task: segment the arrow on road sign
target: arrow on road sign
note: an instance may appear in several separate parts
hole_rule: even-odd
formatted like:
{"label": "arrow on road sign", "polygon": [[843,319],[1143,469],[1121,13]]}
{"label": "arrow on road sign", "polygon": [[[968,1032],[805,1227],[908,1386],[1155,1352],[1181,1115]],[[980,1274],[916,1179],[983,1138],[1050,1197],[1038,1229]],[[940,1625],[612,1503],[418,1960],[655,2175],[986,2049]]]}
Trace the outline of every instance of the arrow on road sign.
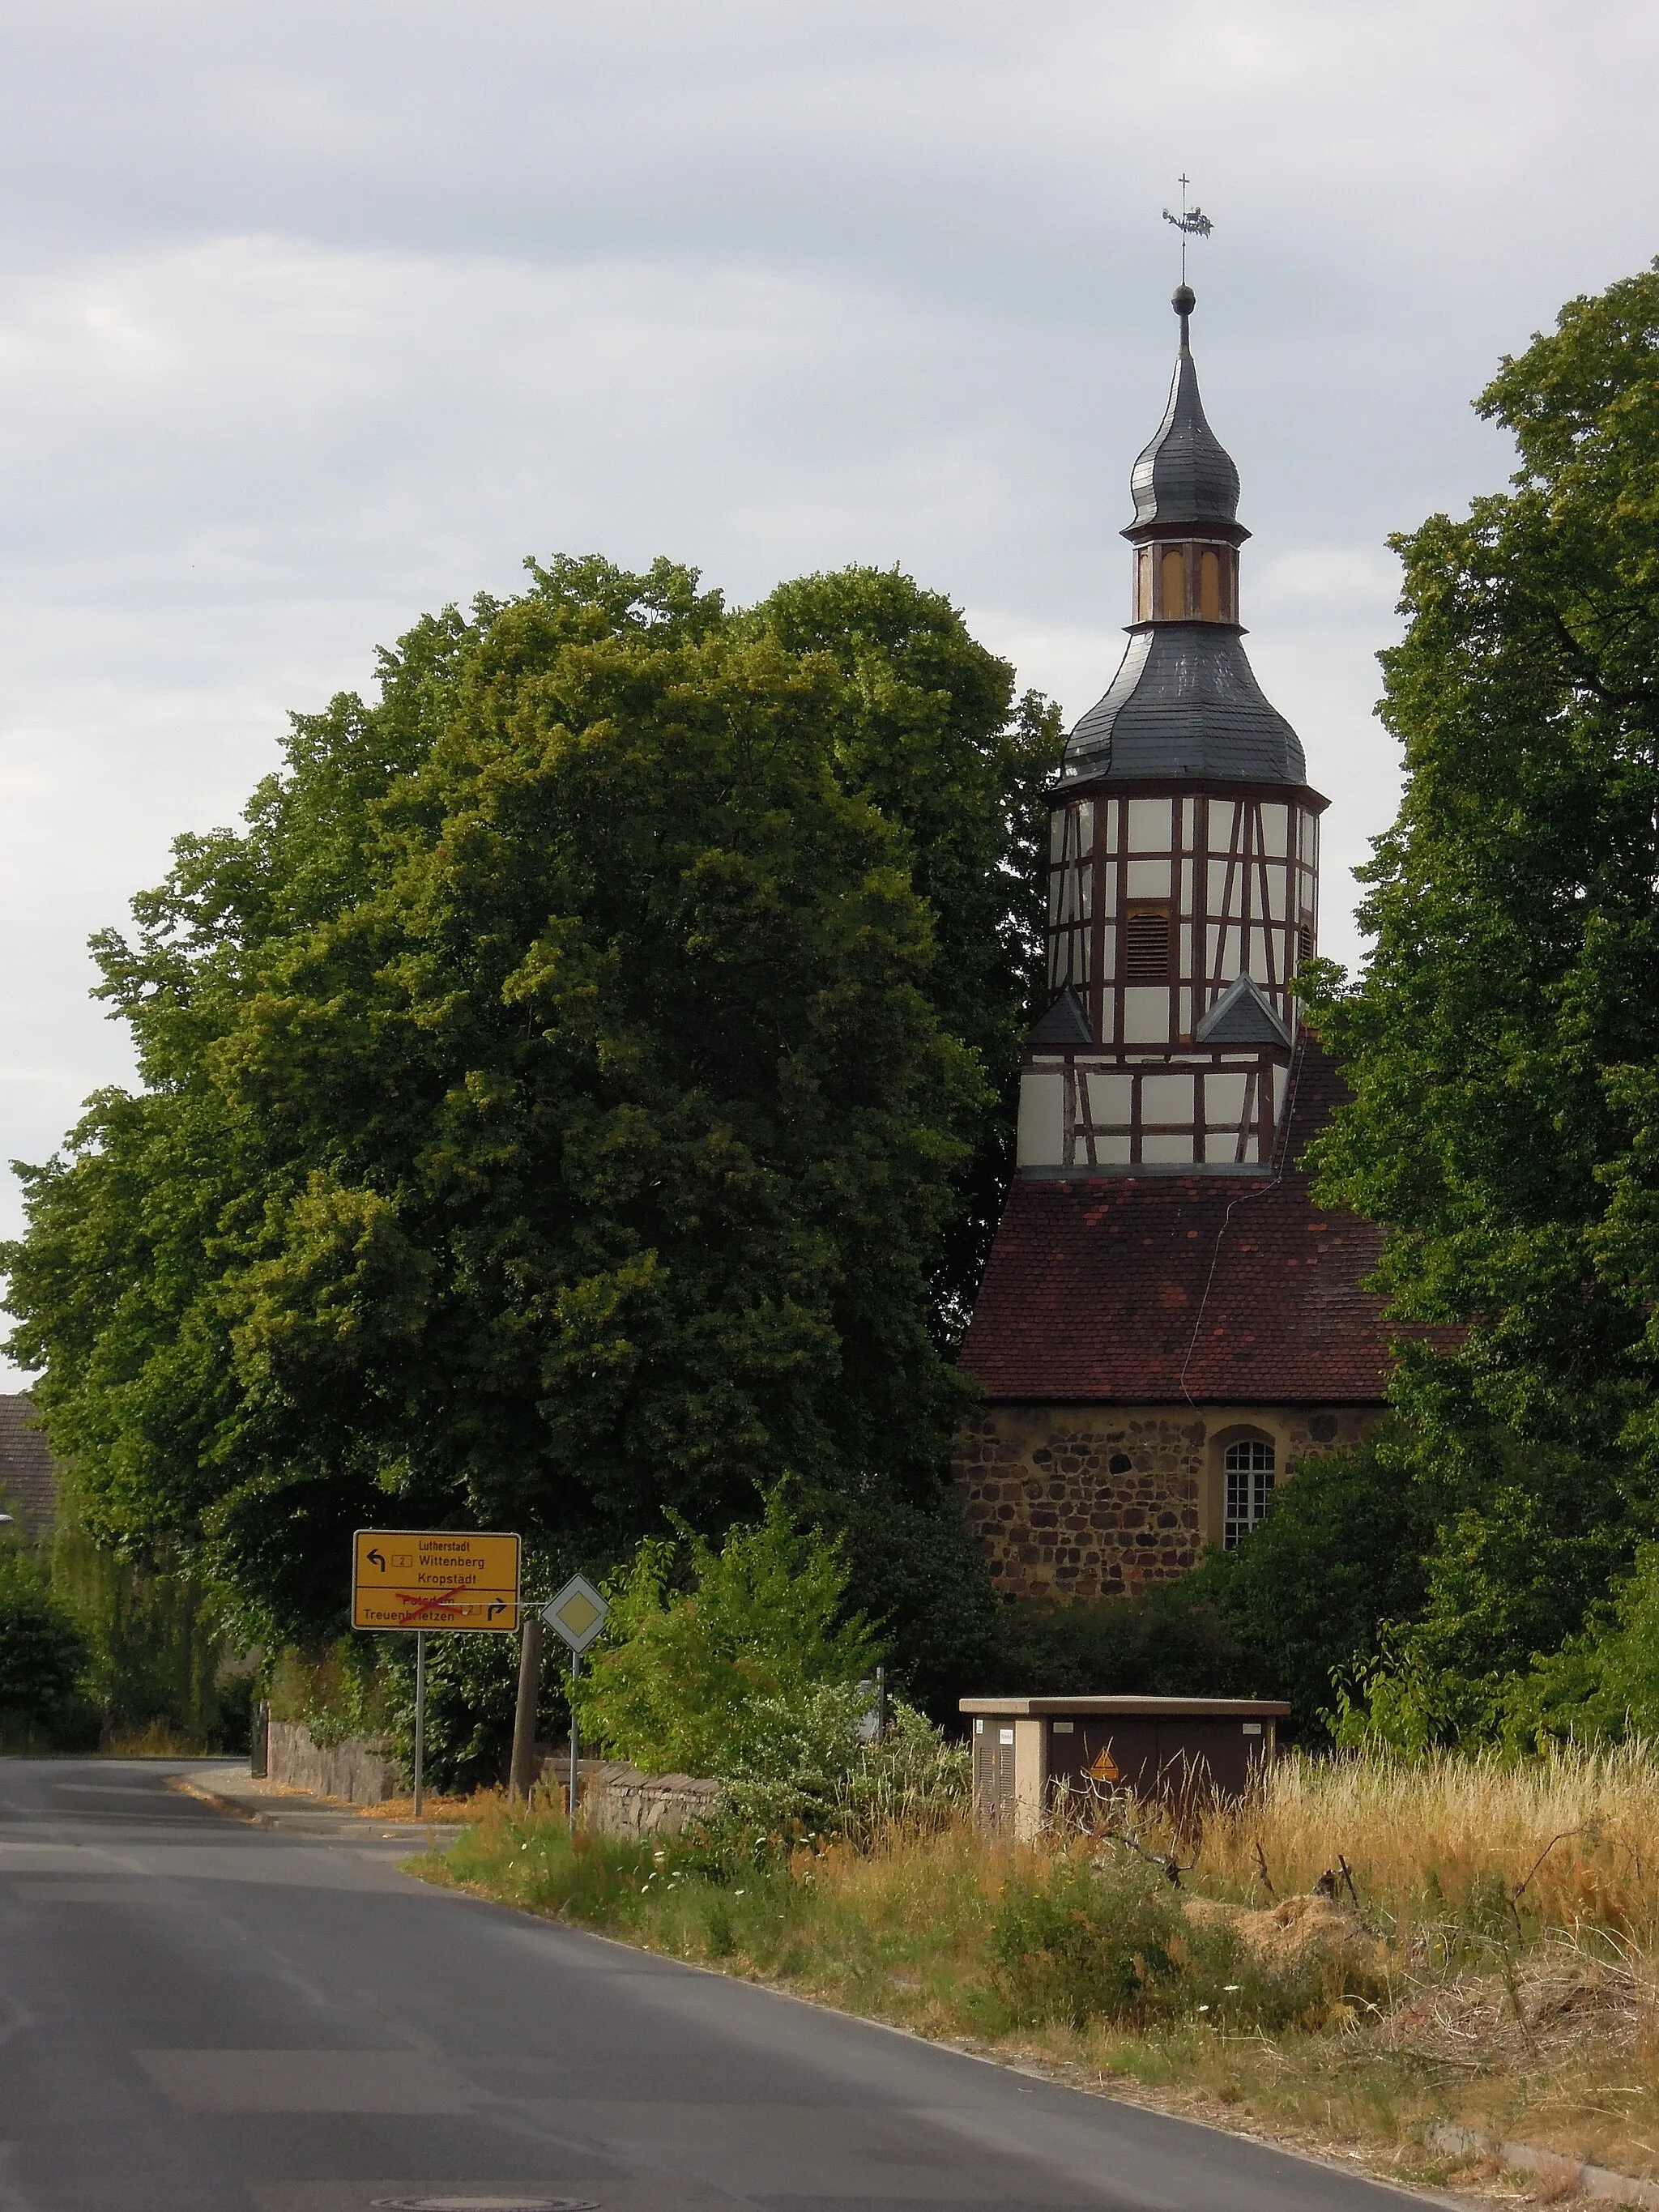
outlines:
{"label": "arrow on road sign", "polygon": [[366,1554],[367,1561],[384,1573],[386,1563],[384,1554],[377,1549],[371,1549]]}

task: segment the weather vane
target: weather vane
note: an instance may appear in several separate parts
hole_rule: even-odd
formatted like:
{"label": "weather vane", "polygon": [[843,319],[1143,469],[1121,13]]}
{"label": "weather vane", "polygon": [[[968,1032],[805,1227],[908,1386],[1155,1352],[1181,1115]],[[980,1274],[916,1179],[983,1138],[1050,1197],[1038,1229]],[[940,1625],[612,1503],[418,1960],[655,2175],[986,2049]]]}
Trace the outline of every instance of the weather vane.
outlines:
{"label": "weather vane", "polygon": [[1182,187],[1182,206],[1181,214],[1177,216],[1166,208],[1163,211],[1164,220],[1176,227],[1182,234],[1182,255],[1181,282],[1184,288],[1187,281],[1187,244],[1189,237],[1207,237],[1212,230],[1212,223],[1199,207],[1188,208],[1187,196],[1190,179],[1183,173],[1178,179]]}

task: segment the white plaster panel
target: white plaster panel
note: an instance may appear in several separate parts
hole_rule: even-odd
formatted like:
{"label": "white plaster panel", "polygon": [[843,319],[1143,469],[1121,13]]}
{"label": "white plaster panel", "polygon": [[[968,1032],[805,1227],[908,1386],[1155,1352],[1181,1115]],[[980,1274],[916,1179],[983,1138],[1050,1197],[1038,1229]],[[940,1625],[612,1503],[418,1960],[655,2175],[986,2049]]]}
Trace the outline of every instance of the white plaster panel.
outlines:
{"label": "white plaster panel", "polygon": [[1188,797],[1182,800],[1182,841],[1183,848],[1189,849],[1194,846],[1195,830],[1196,801],[1193,797]]}
{"label": "white plaster panel", "polygon": [[1304,863],[1310,867],[1316,866],[1318,830],[1318,817],[1310,811],[1304,811],[1300,816],[1300,836],[1301,856]]}
{"label": "white plaster panel", "polygon": [[1119,866],[1115,861],[1107,861],[1103,872],[1100,884],[1101,897],[1101,911],[1107,915],[1111,915],[1116,912]]}
{"label": "white plaster panel", "polygon": [[1017,1157],[1018,1166],[1058,1166],[1063,1164],[1064,1081],[1060,1071],[1032,1067],[1022,1074],[1017,1133]]}
{"label": "white plaster panel", "polygon": [[1168,900],[1170,891],[1171,869],[1168,860],[1129,860],[1125,869],[1125,896],[1128,898],[1153,898]]}
{"label": "white plaster panel", "polygon": [[1142,1158],[1145,1163],[1160,1164],[1182,1164],[1195,1161],[1195,1138],[1189,1133],[1185,1134],[1146,1134],[1142,1139]]}
{"label": "white plaster panel", "polygon": [[1096,1136],[1093,1140],[1097,1163],[1109,1164],[1127,1164],[1131,1158],[1131,1139],[1127,1129],[1116,1133]]}
{"label": "white plaster panel", "polygon": [[1270,918],[1276,922],[1284,922],[1287,914],[1287,871],[1283,866],[1269,865],[1265,870],[1267,883],[1267,912]]}
{"label": "white plaster panel", "polygon": [[1173,1073],[1146,1074],[1142,1082],[1142,1123],[1191,1122],[1194,1117],[1194,1079],[1190,1074]]}
{"label": "white plaster panel", "polygon": [[1193,906],[1194,866],[1191,859],[1182,860],[1180,865],[1180,904],[1183,911],[1191,912]]}
{"label": "white plaster panel", "polygon": [[1121,1124],[1127,1128],[1131,1120],[1133,1078],[1128,1073],[1107,1066],[1079,1067],[1079,1119],[1094,1125]]}
{"label": "white plaster panel", "polygon": [[1167,799],[1133,799],[1128,801],[1128,843],[1131,852],[1170,852],[1174,816],[1172,800]]}
{"label": "white plaster panel", "polygon": [[1261,805],[1261,849],[1269,857],[1284,859],[1289,853],[1289,817],[1291,810],[1284,803],[1265,802]]}
{"label": "white plaster panel", "polygon": [[1167,988],[1136,986],[1124,990],[1124,1042],[1130,1044],[1168,1043],[1170,1035],[1170,994]]}
{"label": "white plaster panel", "polygon": [[1248,1078],[1243,1071],[1224,1070],[1205,1075],[1205,1114],[1206,1123],[1228,1126],[1236,1128],[1244,1112]]}
{"label": "white plaster panel", "polygon": [[[1224,860],[1212,859],[1208,864],[1208,884],[1207,912],[1219,916],[1225,912],[1228,892],[1229,864]],[[1233,897],[1237,899],[1242,877],[1242,869],[1233,872]]]}

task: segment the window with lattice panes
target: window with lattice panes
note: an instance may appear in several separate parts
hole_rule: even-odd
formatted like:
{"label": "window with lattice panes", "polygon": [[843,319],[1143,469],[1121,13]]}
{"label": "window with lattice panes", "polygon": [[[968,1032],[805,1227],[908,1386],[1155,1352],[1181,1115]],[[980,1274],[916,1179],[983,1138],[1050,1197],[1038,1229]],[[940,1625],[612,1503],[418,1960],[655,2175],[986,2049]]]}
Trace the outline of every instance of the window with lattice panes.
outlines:
{"label": "window with lattice panes", "polygon": [[1275,1449],[1270,1440],[1244,1437],[1225,1446],[1224,1455],[1225,1496],[1223,1536],[1224,1548],[1233,1549],[1266,1518],[1272,1504],[1275,1468]]}

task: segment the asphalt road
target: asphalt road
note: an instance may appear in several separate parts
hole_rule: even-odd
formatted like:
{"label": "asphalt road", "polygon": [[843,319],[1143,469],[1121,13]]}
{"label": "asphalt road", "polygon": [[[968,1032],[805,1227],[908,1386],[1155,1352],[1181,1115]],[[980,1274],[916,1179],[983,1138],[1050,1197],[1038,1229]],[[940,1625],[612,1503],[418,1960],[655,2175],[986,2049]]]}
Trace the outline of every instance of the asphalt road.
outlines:
{"label": "asphalt road", "polygon": [[574,2197],[615,2212],[907,2212],[912,2208],[1080,2212],[1131,2207],[1200,2212],[1384,2212],[1423,2201],[1184,2123],[1060,2088],[749,1986],[437,1890],[397,1874],[399,1844],[369,1833],[336,1841],[253,1830],[170,1790],[156,1762],[0,1761],[0,2212],[349,2212],[405,2197],[514,2206]]}

